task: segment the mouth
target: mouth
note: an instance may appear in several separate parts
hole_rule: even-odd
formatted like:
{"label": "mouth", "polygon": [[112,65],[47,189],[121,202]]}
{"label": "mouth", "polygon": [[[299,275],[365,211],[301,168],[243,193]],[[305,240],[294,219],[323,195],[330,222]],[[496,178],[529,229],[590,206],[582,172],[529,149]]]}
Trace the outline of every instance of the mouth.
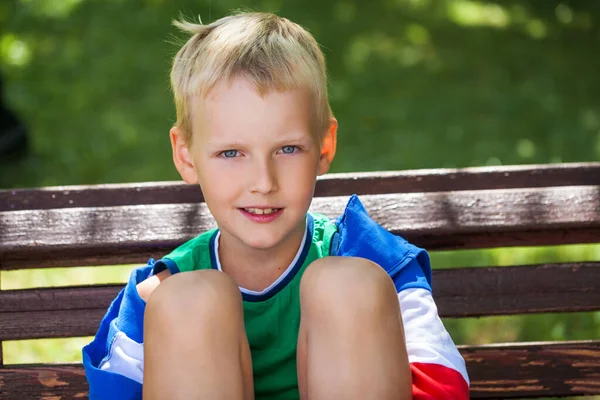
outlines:
{"label": "mouth", "polygon": [[241,209],[247,213],[254,215],[270,215],[278,212],[283,209],[279,208],[261,208],[252,207],[248,208],[243,208]]}
{"label": "mouth", "polygon": [[250,220],[257,223],[269,223],[275,221],[282,215],[284,208],[260,207],[248,207],[246,208],[240,208],[241,213]]}

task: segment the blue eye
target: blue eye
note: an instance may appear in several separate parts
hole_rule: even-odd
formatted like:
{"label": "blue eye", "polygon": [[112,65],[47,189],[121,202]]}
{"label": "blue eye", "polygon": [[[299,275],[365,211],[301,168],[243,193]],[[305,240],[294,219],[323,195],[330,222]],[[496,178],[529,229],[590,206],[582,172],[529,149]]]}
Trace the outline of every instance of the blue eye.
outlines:
{"label": "blue eye", "polygon": [[296,152],[297,148],[296,146],[283,146],[281,150],[283,154],[292,154]]}
{"label": "blue eye", "polygon": [[220,154],[225,158],[233,158],[237,156],[238,155],[238,151],[236,150],[227,150],[225,151],[224,151]]}

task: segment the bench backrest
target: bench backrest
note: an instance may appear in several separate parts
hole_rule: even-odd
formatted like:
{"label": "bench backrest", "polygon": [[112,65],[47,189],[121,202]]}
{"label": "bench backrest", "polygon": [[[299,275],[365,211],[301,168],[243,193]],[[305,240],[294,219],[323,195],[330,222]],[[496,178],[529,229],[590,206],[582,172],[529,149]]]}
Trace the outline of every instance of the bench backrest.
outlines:
{"label": "bench backrest", "polygon": [[[390,230],[429,250],[466,249],[512,246],[531,246],[600,242],[600,163],[342,174],[332,174],[319,180],[311,210],[333,217],[340,215],[349,194],[357,193],[373,218]],[[130,184],[62,187],[0,191],[0,270],[137,263],[160,257],[174,247],[214,225],[198,187],[175,183]],[[572,263],[501,267],[459,268],[433,270],[434,296],[442,317],[450,318],[533,313],[587,311],[600,310],[600,262]],[[600,394],[600,340],[522,343],[469,346],[459,346],[471,375],[471,398],[516,398]],[[94,334],[107,306],[123,285],[93,285],[80,287],[44,288],[0,291],[0,340],[82,336]],[[88,391],[81,365],[3,365],[0,350],[0,393],[18,393],[20,399],[54,395],[70,397]]]}

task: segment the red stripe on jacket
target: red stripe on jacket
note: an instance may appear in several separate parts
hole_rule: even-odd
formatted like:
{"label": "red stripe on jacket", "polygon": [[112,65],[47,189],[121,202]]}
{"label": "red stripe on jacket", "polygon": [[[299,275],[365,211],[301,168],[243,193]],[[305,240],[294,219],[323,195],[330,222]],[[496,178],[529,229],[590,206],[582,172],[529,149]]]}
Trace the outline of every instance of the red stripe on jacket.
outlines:
{"label": "red stripe on jacket", "polygon": [[411,363],[413,400],[469,400],[469,388],[467,383],[459,372],[453,369],[438,364],[422,363]]}

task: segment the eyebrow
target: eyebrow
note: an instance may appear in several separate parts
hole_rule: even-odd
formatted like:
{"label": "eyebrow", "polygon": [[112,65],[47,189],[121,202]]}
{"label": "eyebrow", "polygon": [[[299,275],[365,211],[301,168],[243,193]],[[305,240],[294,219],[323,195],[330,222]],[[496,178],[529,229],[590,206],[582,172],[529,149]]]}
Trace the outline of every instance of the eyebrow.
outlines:
{"label": "eyebrow", "polygon": [[286,143],[303,143],[308,142],[311,140],[310,136],[302,135],[303,136],[295,135],[291,135],[288,137],[281,137],[277,142],[281,144]]}
{"label": "eyebrow", "polygon": [[244,145],[240,142],[229,142],[225,141],[221,142],[217,141],[212,141],[204,143],[206,146],[217,147],[221,147],[234,148],[239,147]]}
{"label": "eyebrow", "polygon": [[[273,142],[277,145],[293,144],[297,143],[301,144],[305,144],[311,142],[311,137],[304,135],[301,136],[297,135],[291,135],[288,137],[283,137],[279,138]],[[225,141],[227,140],[219,141],[217,140],[206,142],[205,145],[213,147],[226,148],[236,148],[245,146],[243,142],[237,141]]]}

